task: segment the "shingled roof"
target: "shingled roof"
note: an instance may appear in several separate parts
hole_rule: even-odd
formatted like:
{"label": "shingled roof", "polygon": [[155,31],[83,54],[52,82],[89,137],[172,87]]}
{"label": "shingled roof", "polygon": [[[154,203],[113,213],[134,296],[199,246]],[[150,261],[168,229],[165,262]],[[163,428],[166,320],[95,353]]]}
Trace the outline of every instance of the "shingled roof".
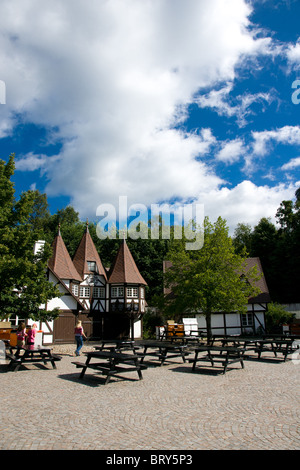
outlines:
{"label": "shingled roof", "polygon": [[259,288],[261,292],[256,296],[248,299],[248,303],[252,304],[255,303],[266,302],[270,302],[271,300],[268,288],[259,257],[255,257],[251,258],[247,258],[246,261],[246,272],[255,266],[257,266],[258,274],[262,274],[261,278],[257,281],[255,282],[255,286]]}
{"label": "shingled roof", "polygon": [[88,224],[87,222],[86,230],[83,236],[74,256],[73,261],[75,267],[83,279],[84,274],[88,274],[92,272],[89,270],[87,262],[90,261],[96,263],[98,274],[103,275],[107,281],[106,271],[103,266],[99,255],[97,251],[88,229]]}
{"label": "shingled roof", "polygon": [[147,285],[146,281],[144,280],[139,271],[134,260],[125,240],[123,240],[116,257],[114,262],[110,270],[108,282],[111,283],[125,283],[140,284]]}
{"label": "shingled roof", "polygon": [[[254,257],[252,258],[248,258],[245,260],[246,268],[245,266],[246,273],[255,266],[257,266],[258,273],[262,277],[257,281],[255,283],[255,287],[259,288],[261,292],[257,296],[249,298],[248,301],[249,304],[260,303],[260,302],[267,303],[271,301],[269,291],[263,271],[261,263],[259,257]],[[165,260],[163,263],[163,270],[164,274],[172,265],[172,262]],[[173,296],[172,289],[164,287],[164,293],[169,296]]]}
{"label": "shingled roof", "polygon": [[63,240],[59,228],[58,233],[52,244],[52,255],[48,262],[49,268],[61,279],[67,279],[79,281],[83,281],[80,276],[74,265]]}

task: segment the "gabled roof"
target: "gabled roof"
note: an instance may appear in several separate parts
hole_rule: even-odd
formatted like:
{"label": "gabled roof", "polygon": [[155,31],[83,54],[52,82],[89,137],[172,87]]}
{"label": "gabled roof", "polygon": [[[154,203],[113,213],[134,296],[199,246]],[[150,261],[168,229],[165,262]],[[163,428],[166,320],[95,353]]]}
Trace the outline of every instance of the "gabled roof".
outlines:
{"label": "gabled roof", "polygon": [[251,258],[247,258],[246,261],[246,272],[255,266],[257,266],[258,274],[262,274],[261,278],[256,282],[255,283],[255,287],[259,288],[261,292],[256,296],[248,299],[248,303],[253,304],[251,303],[270,302],[271,300],[269,292],[269,291],[263,271],[261,263],[259,257],[255,257]]}
{"label": "gabled roof", "polygon": [[[259,288],[261,292],[257,296],[249,298],[248,301],[249,304],[260,303],[260,302],[265,303],[270,302],[271,300],[268,288],[259,257],[254,257],[252,258],[248,258],[245,260],[246,266],[246,272],[255,266],[257,266],[258,274],[262,275],[260,279],[255,282],[255,287]],[[172,262],[165,260],[163,263],[163,270],[164,274],[172,265]],[[164,287],[164,294],[173,297],[174,295],[171,288]]]}
{"label": "gabled roof", "polygon": [[77,304],[77,309],[80,310],[85,310],[85,307],[79,299],[74,295],[72,291],[57,274],[48,266],[48,269],[56,278],[67,292],[74,300]]}
{"label": "gabled roof", "polygon": [[91,261],[96,263],[97,269],[98,274],[103,275],[107,281],[106,271],[103,266],[99,255],[97,251],[88,229],[88,224],[87,222],[86,230],[83,236],[74,256],[73,261],[75,267],[83,279],[84,274],[88,274],[92,272],[89,270],[87,262]]}
{"label": "gabled roof", "polygon": [[110,283],[125,283],[140,284],[147,285],[146,281],[144,280],[139,271],[134,260],[125,240],[123,240],[110,271],[108,281]]}
{"label": "gabled roof", "polygon": [[52,244],[52,255],[48,262],[49,268],[61,279],[67,279],[71,280],[82,281],[82,279],[79,274],[74,265],[63,240],[59,228],[58,233]]}

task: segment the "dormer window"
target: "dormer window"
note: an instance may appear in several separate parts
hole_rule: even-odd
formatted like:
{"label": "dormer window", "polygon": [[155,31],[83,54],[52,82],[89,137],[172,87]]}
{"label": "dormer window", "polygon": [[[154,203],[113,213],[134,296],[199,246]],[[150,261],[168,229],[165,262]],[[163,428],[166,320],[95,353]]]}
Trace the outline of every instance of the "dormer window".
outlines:
{"label": "dormer window", "polygon": [[97,265],[95,261],[87,261],[88,269],[91,272],[98,272]]}

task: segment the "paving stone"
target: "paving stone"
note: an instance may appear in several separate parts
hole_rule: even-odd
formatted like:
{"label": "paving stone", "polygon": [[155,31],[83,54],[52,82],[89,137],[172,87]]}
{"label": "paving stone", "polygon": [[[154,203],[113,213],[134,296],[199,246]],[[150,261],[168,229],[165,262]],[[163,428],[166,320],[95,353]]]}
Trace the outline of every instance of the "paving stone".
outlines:
{"label": "paving stone", "polygon": [[[137,373],[130,373],[126,376],[112,378],[106,386],[102,377],[89,371],[84,380],[79,380],[80,370],[73,365],[74,345],[54,347],[55,353],[62,353],[62,360],[58,362],[56,370],[32,365],[15,372],[6,372],[2,365],[0,372],[0,384],[1,404],[0,413],[1,433],[0,450],[24,450],[28,449],[47,450],[71,449],[88,450],[223,450],[300,450],[299,389],[300,365],[290,360],[285,362],[269,357],[269,361],[246,360],[244,370],[237,364],[228,369],[225,375],[202,371],[191,373],[191,364],[174,361],[162,366],[152,366],[143,371],[143,380],[137,381]],[[90,349],[93,345],[85,345],[84,350]]]}

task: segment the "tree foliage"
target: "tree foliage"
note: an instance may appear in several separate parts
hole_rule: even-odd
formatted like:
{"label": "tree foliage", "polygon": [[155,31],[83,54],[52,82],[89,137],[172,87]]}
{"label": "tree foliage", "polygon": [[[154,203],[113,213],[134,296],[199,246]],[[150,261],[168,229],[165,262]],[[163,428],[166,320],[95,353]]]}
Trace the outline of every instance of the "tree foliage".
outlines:
{"label": "tree foliage", "polygon": [[300,293],[299,289],[300,281],[300,187],[295,194],[295,201],[282,201],[275,215],[277,226],[266,218],[262,218],[259,222],[253,229],[248,225],[246,230],[242,229],[246,224],[239,224],[234,234],[233,240],[236,252],[244,248],[249,252],[249,256],[260,258],[272,300],[278,303],[293,303],[300,302]]}
{"label": "tree foliage", "polygon": [[170,289],[172,293],[165,296],[165,311],[174,317],[189,313],[196,314],[202,313],[206,318],[208,338],[211,334],[211,315],[215,312],[229,312],[236,311],[245,314],[248,298],[259,293],[259,289],[254,286],[258,278],[257,268],[247,269],[246,256],[236,254],[225,221],[220,216],[213,225],[206,217],[204,224],[204,243],[202,248],[192,252],[178,249],[178,244],[170,249],[168,258],[172,264],[165,274],[166,287]]}
{"label": "tree foliage", "polygon": [[15,200],[14,186],[11,180],[14,173],[14,155],[11,155],[8,162],[0,161],[0,282],[0,318],[7,318],[18,314],[22,319],[29,318],[38,319],[54,317],[58,314],[57,310],[50,312],[40,307],[49,300],[59,295],[57,288],[46,280],[46,273],[47,263],[51,253],[50,246],[46,244],[44,250],[34,255],[34,244],[39,238],[40,232],[34,225],[31,217],[35,211],[35,199],[36,195],[34,191],[23,192],[18,201]]}

